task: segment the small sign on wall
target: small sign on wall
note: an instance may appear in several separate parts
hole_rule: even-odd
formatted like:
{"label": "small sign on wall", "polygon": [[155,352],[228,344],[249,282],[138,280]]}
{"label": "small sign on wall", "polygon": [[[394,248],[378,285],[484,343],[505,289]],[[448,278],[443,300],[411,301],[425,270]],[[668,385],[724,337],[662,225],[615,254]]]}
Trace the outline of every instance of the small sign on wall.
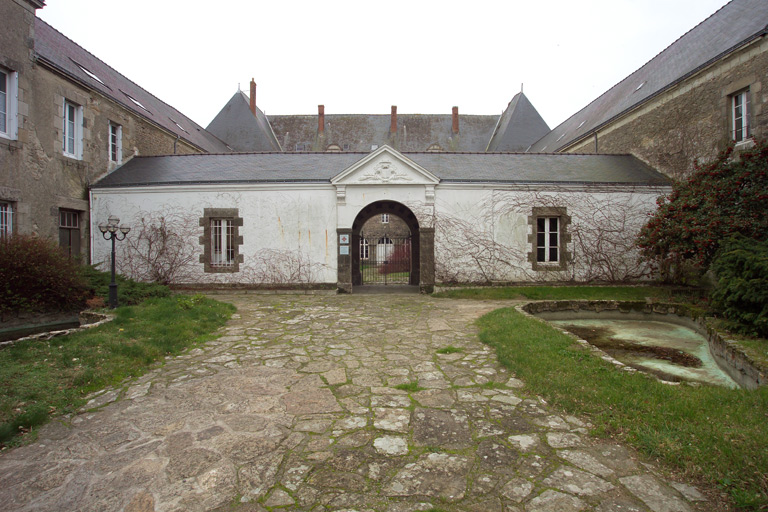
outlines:
{"label": "small sign on wall", "polygon": [[349,246],[347,245],[345,246],[340,246],[339,249],[339,254],[342,255],[349,255]]}
{"label": "small sign on wall", "polygon": [[342,245],[348,245],[350,240],[350,235],[348,234],[343,234],[339,235],[339,243]]}

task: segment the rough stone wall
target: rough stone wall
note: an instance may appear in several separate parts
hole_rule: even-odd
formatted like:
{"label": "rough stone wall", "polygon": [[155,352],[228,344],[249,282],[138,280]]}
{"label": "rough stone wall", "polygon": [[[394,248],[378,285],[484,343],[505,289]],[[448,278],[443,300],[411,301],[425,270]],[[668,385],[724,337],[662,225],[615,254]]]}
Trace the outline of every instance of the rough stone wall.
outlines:
{"label": "rough stone wall", "polygon": [[134,139],[134,147],[140,155],[184,154],[201,153],[199,150],[182,139],[177,141],[175,137],[159,129],[148,122],[140,118],[135,118],[135,127],[136,133]]}
{"label": "rough stone wall", "polygon": [[34,10],[27,2],[12,0],[1,0],[0,5],[0,17],[3,27],[0,31],[0,65],[5,71],[18,73],[18,86],[19,138],[16,140],[0,137],[0,201],[10,201],[14,211],[14,231],[18,232],[17,224],[19,219],[23,219],[28,213],[27,205],[20,202],[22,193],[15,178],[23,162],[22,150],[23,145],[22,138],[25,134],[23,127],[23,121],[28,109],[28,104],[32,82],[30,72],[32,66],[31,59],[34,36]]}
{"label": "rough stone wall", "polygon": [[593,136],[566,151],[577,153],[631,153],[672,178],[686,178],[693,170],[694,160],[705,162],[714,158],[730,141],[730,95],[748,87],[750,96],[749,123],[751,133],[757,137],[768,136],[768,111],[762,106],[768,99],[768,73],[768,41],[762,40],[726,58],[661,95],[639,109],[599,131],[596,141]]}
{"label": "rough stone wall", "polygon": [[[88,185],[116,167],[109,159],[109,122],[122,125],[122,162],[137,154],[149,155],[175,153],[185,154],[199,151],[171,133],[159,128],[112,100],[64,78],[41,62],[32,62],[32,50],[34,38],[34,14],[25,2],[2,0],[0,4],[0,18],[9,29],[0,31],[0,67],[18,72],[18,140],[0,139],[0,200],[12,202],[14,233],[34,234],[59,240],[59,208],[79,211],[80,239],[80,255],[87,261],[89,253],[89,220]],[[63,119],[65,98],[83,107],[82,146],[82,160],[63,155]]]}
{"label": "rough stone wall", "polygon": [[377,215],[366,221],[361,230],[361,235],[369,239],[370,243],[375,243],[375,241],[386,235],[392,238],[401,238],[408,237],[411,233],[406,223],[401,219],[394,215],[389,215],[389,223],[383,223],[381,219],[381,215]]}

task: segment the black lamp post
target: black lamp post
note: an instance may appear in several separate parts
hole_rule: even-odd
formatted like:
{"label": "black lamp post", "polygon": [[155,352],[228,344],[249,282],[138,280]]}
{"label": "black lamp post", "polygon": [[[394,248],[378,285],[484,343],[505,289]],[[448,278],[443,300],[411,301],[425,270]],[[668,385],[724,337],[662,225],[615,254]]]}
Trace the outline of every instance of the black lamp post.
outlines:
{"label": "black lamp post", "polygon": [[[111,253],[111,282],[109,286],[109,307],[113,309],[118,306],[117,290],[117,286],[115,278],[115,240],[123,241],[131,228],[125,225],[118,226],[120,219],[114,216],[110,216],[107,223],[100,223],[98,227],[102,233],[105,240],[111,240],[112,244]],[[122,232],[122,237],[118,234]]]}

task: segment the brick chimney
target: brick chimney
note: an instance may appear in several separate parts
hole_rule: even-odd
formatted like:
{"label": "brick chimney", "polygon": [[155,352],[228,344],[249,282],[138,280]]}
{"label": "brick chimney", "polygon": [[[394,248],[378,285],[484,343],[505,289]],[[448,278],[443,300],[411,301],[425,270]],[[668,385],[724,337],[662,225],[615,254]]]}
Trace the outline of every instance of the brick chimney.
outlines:
{"label": "brick chimney", "polygon": [[255,117],[256,113],[256,84],[254,79],[252,78],[251,82],[250,83],[250,109]]}
{"label": "brick chimney", "polygon": [[324,105],[318,105],[318,133],[319,135],[323,135],[324,131]]}
{"label": "brick chimney", "polygon": [[459,133],[459,119],[458,108],[459,107],[455,106],[452,109],[452,131],[455,135]]}
{"label": "brick chimney", "polygon": [[391,121],[390,134],[391,132],[393,134],[397,132],[397,106],[392,105],[391,110]]}

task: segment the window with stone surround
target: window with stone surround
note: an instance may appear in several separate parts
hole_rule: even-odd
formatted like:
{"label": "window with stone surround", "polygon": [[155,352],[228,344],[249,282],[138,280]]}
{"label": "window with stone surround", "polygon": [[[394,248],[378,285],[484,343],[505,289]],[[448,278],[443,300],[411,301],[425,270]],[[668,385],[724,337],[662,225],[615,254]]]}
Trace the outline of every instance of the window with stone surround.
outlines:
{"label": "window with stone surround", "polygon": [[532,226],[529,241],[532,250],[528,254],[528,258],[532,265],[532,269],[538,271],[566,270],[570,256],[566,248],[571,238],[566,228],[572,220],[567,214],[567,207],[534,207],[528,223]]}
{"label": "window with stone surround", "polygon": [[200,257],[200,262],[204,264],[204,272],[215,273],[239,272],[239,266],[243,261],[243,256],[239,251],[239,246],[243,244],[243,239],[239,232],[239,228],[243,226],[243,219],[238,216],[238,208],[204,208],[204,215],[199,221],[204,233],[199,241],[203,248],[203,253]]}
{"label": "window with stone surround", "polygon": [[0,137],[15,140],[18,136],[17,107],[18,85],[18,74],[10,70],[0,67]]}
{"label": "window with stone surround", "polygon": [[83,107],[66,99],[64,101],[63,124],[63,155],[77,159],[82,159],[83,153]]}
{"label": "window with stone surround", "polygon": [[737,143],[744,142],[751,136],[749,122],[749,105],[750,101],[749,96],[749,89],[745,89],[730,95],[730,117],[731,139]]}
{"label": "window with stone surround", "polygon": [[0,239],[10,237],[13,232],[13,206],[10,202],[0,201]]}
{"label": "window with stone surround", "polygon": [[110,162],[120,164],[122,161],[122,126],[116,123],[110,122],[109,125],[109,156]]}
{"label": "window with stone surround", "polygon": [[66,254],[72,257],[76,257],[80,255],[81,239],[80,226],[79,224],[80,212],[75,210],[59,209],[59,245]]}

